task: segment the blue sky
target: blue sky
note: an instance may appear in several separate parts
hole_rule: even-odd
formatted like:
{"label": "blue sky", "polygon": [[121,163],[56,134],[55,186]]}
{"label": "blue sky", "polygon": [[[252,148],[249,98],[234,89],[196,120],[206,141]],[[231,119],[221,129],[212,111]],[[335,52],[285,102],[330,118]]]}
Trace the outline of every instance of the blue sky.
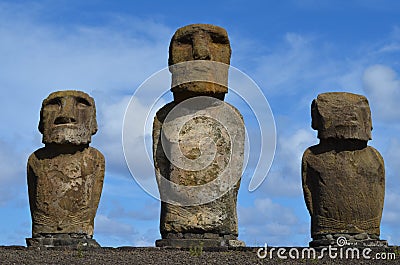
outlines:
{"label": "blue sky", "polygon": [[[167,66],[169,40],[177,28],[191,23],[209,23],[227,28],[232,48],[232,65],[251,77],[261,88],[268,100],[276,121],[277,139],[276,155],[267,179],[255,192],[247,191],[250,176],[244,175],[238,201],[240,239],[251,245],[307,245],[310,240],[310,219],[302,196],[300,166],[302,153],[307,147],[317,143],[316,132],[311,129],[310,102],[320,93],[331,91],[346,91],[366,95],[370,102],[374,127],[373,140],[368,143],[379,150],[385,160],[386,174],[386,197],[380,236],[391,244],[400,244],[398,223],[400,219],[400,151],[400,41],[400,2],[392,0],[324,1],[309,0],[299,1],[158,1],[50,1],[2,1],[0,5],[0,100],[2,129],[0,133],[0,245],[24,245],[31,232],[25,168],[28,156],[41,146],[41,136],[37,129],[41,102],[52,90],[79,89],[87,92],[96,99],[99,129],[91,144],[102,152],[107,159],[104,189],[95,223],[95,239],[104,246],[151,246],[160,236],[158,232],[160,203],[140,188],[130,175],[122,151],[122,122],[125,109],[136,88],[151,75]],[[148,137],[141,128],[137,128],[137,139]],[[145,108],[137,108],[138,117],[145,114]]]}

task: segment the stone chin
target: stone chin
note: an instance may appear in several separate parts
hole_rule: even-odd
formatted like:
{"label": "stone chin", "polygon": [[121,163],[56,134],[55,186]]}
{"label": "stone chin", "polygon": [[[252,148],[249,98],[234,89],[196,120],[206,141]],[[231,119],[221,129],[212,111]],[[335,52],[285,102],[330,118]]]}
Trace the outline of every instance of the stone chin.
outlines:
{"label": "stone chin", "polygon": [[318,130],[318,138],[323,139],[336,138],[334,139],[361,140],[366,141],[371,140],[372,123],[371,118],[371,114],[367,98],[361,95],[343,92],[329,92],[327,93],[319,94],[317,98],[313,100],[311,108],[312,126],[313,129]]}
{"label": "stone chin", "polygon": [[44,132],[42,142],[45,144],[65,144],[80,145],[89,144],[91,141],[91,136],[89,128],[69,127],[64,126],[62,127],[54,128],[49,132]]}
{"label": "stone chin", "polygon": [[217,94],[221,93],[226,94],[228,91],[228,87],[220,84],[207,82],[190,82],[192,83],[187,83],[176,86],[170,89],[174,93],[182,93],[189,92],[199,94]]}
{"label": "stone chin", "polygon": [[204,93],[228,93],[228,81],[229,65],[213,61],[196,60],[174,65],[169,67],[170,71],[172,74],[171,91],[175,93],[183,92]]}

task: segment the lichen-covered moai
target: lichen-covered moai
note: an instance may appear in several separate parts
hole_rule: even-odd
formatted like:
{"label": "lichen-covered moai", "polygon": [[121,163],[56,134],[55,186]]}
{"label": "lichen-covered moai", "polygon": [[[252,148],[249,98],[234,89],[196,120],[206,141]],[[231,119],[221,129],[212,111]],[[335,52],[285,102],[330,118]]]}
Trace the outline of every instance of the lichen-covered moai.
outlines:
{"label": "lichen-covered moai", "polygon": [[311,217],[311,235],[313,240],[309,245],[315,247],[329,245],[343,246],[346,242],[354,246],[385,246],[388,242],[379,239],[385,189],[385,172],[383,159],[377,150],[367,145],[367,141],[371,139],[372,122],[368,100],[363,96],[355,94],[341,92],[321,93],[312,103],[311,109],[312,123],[312,128],[318,131],[319,144],[308,148],[304,153],[302,161],[302,182],[305,201]]}
{"label": "lichen-covered moai", "polygon": [[97,150],[89,146],[92,137],[97,131],[96,113],[95,104],[93,98],[81,91],[66,90],[52,93],[43,101],[40,114],[39,130],[43,135],[42,142],[46,145],[30,155],[27,167],[27,175],[30,207],[32,220],[32,238],[26,238],[27,246],[36,246],[55,247],[59,246],[78,247],[99,247],[98,243],[93,239],[94,221],[100,198],[103,185],[105,166],[104,156]]}
{"label": "lichen-covered moai", "polygon": [[172,38],[169,50],[169,69],[172,74],[171,90],[175,99],[157,112],[153,125],[153,155],[157,181],[162,202],[161,208],[160,229],[162,239],[156,241],[156,246],[164,246],[186,248],[197,246],[212,247],[227,247],[244,246],[243,242],[238,240],[237,201],[237,196],[242,172],[245,132],[243,119],[237,109],[223,101],[228,89],[228,73],[231,51],[229,39],[224,29],[213,25],[203,24],[194,24],[178,29]]}

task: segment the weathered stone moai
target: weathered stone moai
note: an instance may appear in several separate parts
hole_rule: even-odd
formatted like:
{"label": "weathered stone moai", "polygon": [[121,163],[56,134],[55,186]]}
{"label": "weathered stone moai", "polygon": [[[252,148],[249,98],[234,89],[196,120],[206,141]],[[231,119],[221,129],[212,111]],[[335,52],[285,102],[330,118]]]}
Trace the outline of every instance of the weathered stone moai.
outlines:
{"label": "weathered stone moai", "polygon": [[336,92],[320,94],[312,103],[311,109],[312,119],[312,128],[318,131],[319,144],[308,148],[304,153],[302,161],[302,181],[305,201],[311,217],[311,235],[314,240],[310,242],[310,246],[336,245],[341,246],[346,243],[359,246],[375,245],[382,246],[387,245],[387,241],[379,240],[381,219],[384,201],[385,183],[384,161],[378,151],[366,144],[371,138],[372,123],[370,109],[367,99],[363,96],[349,93]]}
{"label": "weathered stone moai", "polygon": [[103,184],[105,165],[104,156],[97,150],[89,146],[91,136],[95,134],[97,130],[95,103],[93,99],[84,92],[68,90],[51,93],[43,102],[40,114],[39,130],[43,135],[42,141],[46,146],[32,153],[28,160],[27,171],[29,198],[32,221],[32,238],[26,238],[27,246],[38,246],[55,247],[59,246],[80,247],[99,247],[98,243],[93,239],[94,221],[100,198]]}
{"label": "weathered stone moai", "polygon": [[153,125],[153,155],[157,181],[162,201],[160,223],[161,240],[156,240],[156,246],[185,247],[201,246],[214,247],[245,246],[242,241],[237,240],[238,228],[236,202],[242,171],[244,147],[244,121],[237,109],[223,101],[228,89],[228,73],[231,51],[229,40],[226,32],[223,28],[206,24],[194,24],[178,29],[172,38],[169,50],[169,69],[172,74],[171,90],[175,99],[157,112]]}

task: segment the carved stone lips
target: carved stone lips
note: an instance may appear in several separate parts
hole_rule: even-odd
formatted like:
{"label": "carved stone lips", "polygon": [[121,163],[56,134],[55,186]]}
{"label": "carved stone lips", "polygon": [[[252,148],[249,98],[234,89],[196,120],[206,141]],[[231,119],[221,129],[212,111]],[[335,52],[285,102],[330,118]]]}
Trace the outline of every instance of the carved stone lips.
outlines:
{"label": "carved stone lips", "polygon": [[54,122],[55,125],[74,125],[76,124],[76,120],[74,118],[68,117],[57,117]]}

